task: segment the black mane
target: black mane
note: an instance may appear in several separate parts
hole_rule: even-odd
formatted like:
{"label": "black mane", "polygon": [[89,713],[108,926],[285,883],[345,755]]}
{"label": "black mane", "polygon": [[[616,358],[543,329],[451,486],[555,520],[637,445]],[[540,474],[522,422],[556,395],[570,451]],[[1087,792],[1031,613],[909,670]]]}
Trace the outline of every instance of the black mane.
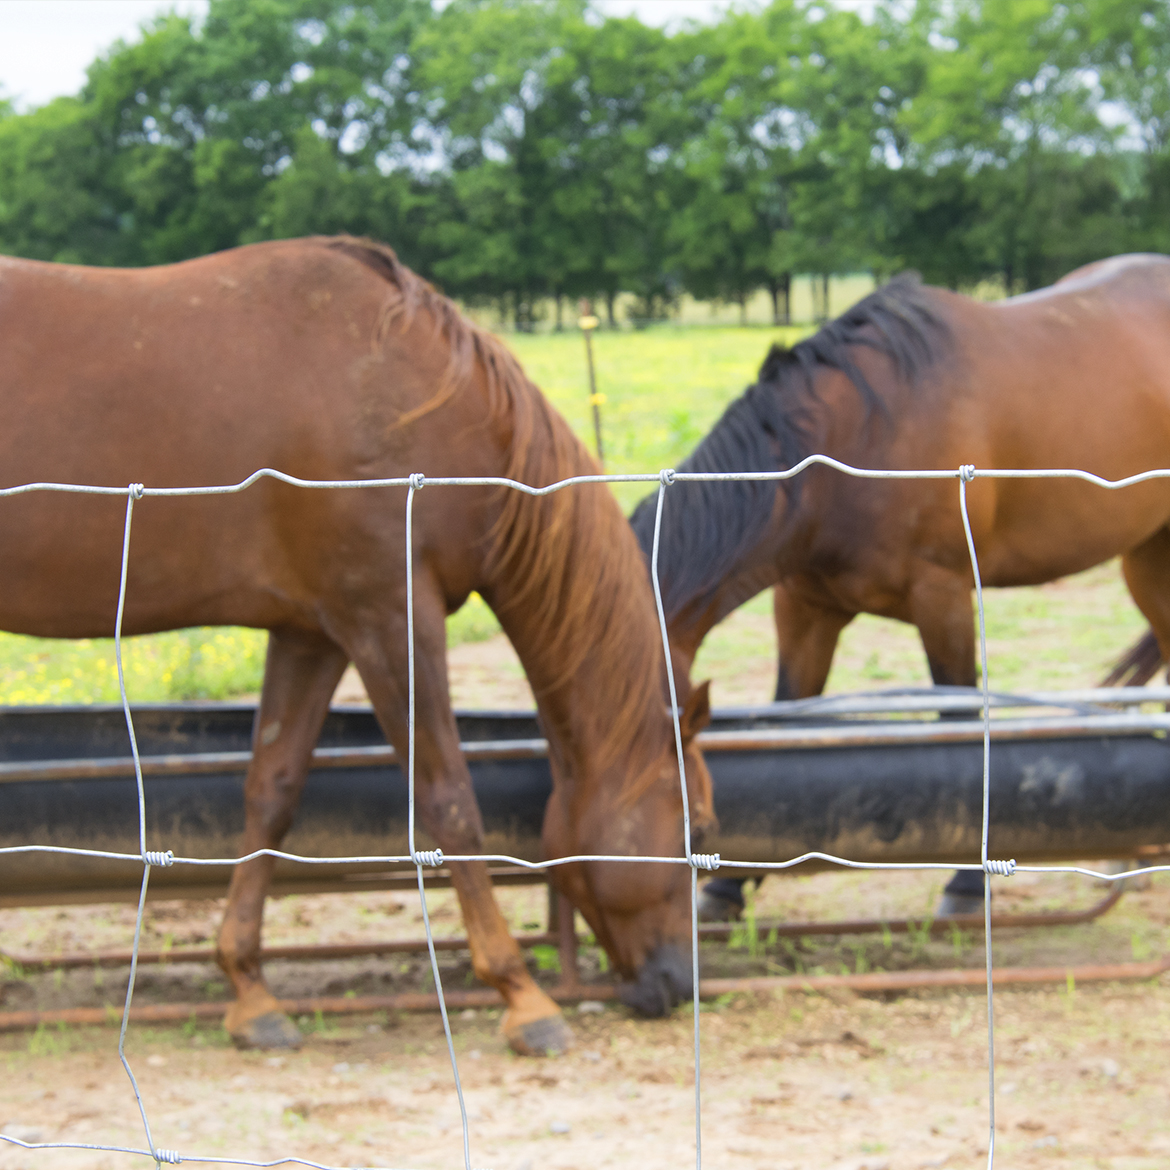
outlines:
{"label": "black mane", "polygon": [[[729,406],[717,424],[677,470],[689,472],[773,471],[789,468],[811,453],[808,425],[816,396],[816,373],[823,368],[840,370],[852,381],[870,413],[889,417],[888,406],[855,363],[855,347],[863,346],[885,355],[898,379],[913,387],[944,352],[950,339],[948,327],[935,310],[931,291],[913,274],[895,278],[790,350],[774,344],[761,366],[757,381]],[[668,621],[693,602],[704,603],[762,536],[772,514],[778,482],[689,482],[670,487],[664,505],[658,567]],[[630,519],[648,561],[652,550],[656,504],[654,494],[640,502]],[[793,497],[799,491],[799,478],[782,482]]]}

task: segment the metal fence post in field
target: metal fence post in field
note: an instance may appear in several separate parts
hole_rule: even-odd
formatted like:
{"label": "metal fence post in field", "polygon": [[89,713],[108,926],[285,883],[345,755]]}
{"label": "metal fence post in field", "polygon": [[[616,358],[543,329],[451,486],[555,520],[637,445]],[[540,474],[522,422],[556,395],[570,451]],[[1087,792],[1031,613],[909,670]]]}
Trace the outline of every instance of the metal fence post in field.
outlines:
{"label": "metal fence post in field", "polygon": [[606,401],[605,395],[597,390],[592,342],[592,335],[599,325],[599,320],[593,313],[591,304],[583,298],[579,305],[581,314],[578,323],[584,335],[590,391],[589,399],[591,407],[596,449],[599,464],[604,469],[605,462],[601,426],[600,408]]}
{"label": "metal fence post in field", "polygon": [[[137,483],[121,488],[38,482],[0,490],[0,499],[33,492],[55,492],[126,497],[115,637],[120,693],[135,765],[139,852],[121,853],[33,843],[0,848],[0,853],[62,854],[136,862],[142,867],[129,978],[116,1049],[140,1112],[145,1147],[128,1139],[121,1145],[31,1141],[0,1134],[0,1144],[28,1150],[87,1150],[149,1158],[157,1166],[193,1161],[263,1167],[288,1162],[325,1169],[324,1164],[294,1155],[263,1161],[158,1145],[125,1046],[136,976],[147,886],[152,866],[196,866],[228,868],[261,855],[320,866],[369,862],[411,865],[417,877],[429,955],[462,1123],[464,1170],[471,1170],[473,1132],[465,1103],[427,903],[424,870],[449,862],[493,861],[534,870],[592,862],[685,866],[689,870],[694,1053],[695,1167],[702,1169],[701,1125],[702,1105],[700,985],[696,899],[699,870],[781,871],[813,859],[851,869],[941,871],[959,868],[982,873],[984,883],[987,1013],[989,1170],[995,1162],[994,1014],[990,898],[992,877],[1004,879],[1019,871],[1039,874],[1074,873],[1110,883],[1125,881],[1125,873],[1108,874],[1066,865],[1017,865],[1014,860],[989,857],[991,721],[983,590],[977,549],[968,514],[968,487],[977,478],[1060,478],[1084,481],[1111,490],[1152,479],[1170,478],[1169,469],[1159,469],[1112,482],[1078,470],[989,470],[968,465],[944,470],[896,471],[859,468],[816,454],[785,471],[769,473],[685,473],[666,470],[652,473],[580,476],[538,487],[499,477],[430,478],[421,473],[383,480],[308,481],[271,469],[260,469],[237,484],[188,488],[155,488]],[[687,778],[679,711],[658,571],[659,544],[663,511],[670,506],[671,485],[685,481],[755,481],[791,479],[816,464],[861,479],[927,479],[955,481],[975,588],[982,669],[983,789],[981,856],[940,863],[864,862],[827,853],[807,853],[781,861],[759,862],[693,853]],[[122,669],[121,642],[134,506],[141,499],[241,493],[264,478],[309,491],[365,490],[382,487],[406,488],[406,626],[407,648],[409,831],[408,853],[396,857],[310,857],[264,848],[244,857],[195,858],[147,848],[144,788],[131,708]],[[595,853],[550,858],[540,862],[499,854],[444,855],[441,850],[419,850],[415,841],[415,715],[414,510],[417,493],[490,486],[537,496],[574,489],[579,484],[621,482],[658,485],[651,577],[663,649],[683,811],[683,848],[679,855],[636,856]],[[590,335],[597,320],[583,317],[599,458],[601,454],[600,415],[593,375]],[[1170,872],[1170,865],[1148,866],[1145,873]]]}

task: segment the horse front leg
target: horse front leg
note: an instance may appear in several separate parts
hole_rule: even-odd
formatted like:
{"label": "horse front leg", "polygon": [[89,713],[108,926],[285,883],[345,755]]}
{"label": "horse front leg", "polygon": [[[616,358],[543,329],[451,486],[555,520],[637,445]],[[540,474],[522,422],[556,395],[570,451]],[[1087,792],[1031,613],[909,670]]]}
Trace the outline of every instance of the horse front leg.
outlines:
{"label": "horse front leg", "polygon": [[[1156,674],[1159,667],[1170,655],[1170,526],[1161,529],[1143,543],[1123,556],[1122,564],[1125,581],[1135,603],[1150,624],[1158,655],[1149,646],[1149,633],[1141,641],[1147,645],[1147,679]],[[1160,658],[1160,662],[1148,669],[1155,658]]]}
{"label": "horse front leg", "polygon": [[[311,753],[317,741],[334,691],[349,660],[342,649],[323,635],[293,630],[277,630],[270,632],[262,695],[253,731],[253,754],[245,782],[245,822],[243,854],[279,846],[292,822],[307,775]],[[262,975],[260,956],[263,904],[276,861],[268,855],[236,865],[229,888],[228,901],[217,944],[217,961],[231,982],[236,995],[223,1024],[237,1046],[244,1048],[288,1048],[300,1045],[301,1037],[293,1022],[280,1010]]]}
{"label": "horse front leg", "polygon": [[825,687],[840,634],[855,615],[841,610],[811,602],[790,585],[781,582],[774,587],[773,604],[778,650],[778,672],[775,700],[782,701],[811,697],[821,694]]}
{"label": "horse front leg", "polygon": [[[444,610],[421,573],[416,580],[415,624],[416,702],[415,768],[416,810],[422,825],[446,855],[482,853],[483,826],[467,766],[460,750],[457,729],[448,694]],[[501,1028],[510,1046],[521,1055],[557,1054],[572,1046],[572,1035],[557,1004],[537,986],[496,902],[486,864],[477,860],[450,863],[452,882],[460,903],[476,976],[500,992],[507,1005]],[[376,640],[359,634],[348,645],[382,727],[402,761],[407,759],[408,748],[405,637],[400,621],[391,621],[392,637]]]}
{"label": "horse front leg", "polygon": [[[498,990],[508,1005],[500,1027],[511,1048],[521,1055],[558,1055],[573,1046],[573,1035],[558,1006],[535,982],[497,904],[486,864],[482,862],[457,862],[451,864],[452,881],[458,895],[470,945],[473,966],[478,978]],[[436,826],[436,840],[444,830]]]}
{"label": "horse front leg", "polygon": [[[816,696],[823,692],[841,632],[855,615],[810,602],[791,583],[779,582],[773,588],[773,609],[777,636],[778,664],[775,701],[780,702]],[[746,908],[745,886],[752,878],[718,877],[709,880],[702,887],[698,908],[699,918],[707,923],[737,920]],[[763,878],[755,880],[757,890]]]}
{"label": "horse front leg", "polygon": [[[975,637],[971,591],[972,587],[967,578],[932,566],[915,577],[909,592],[910,618],[917,628],[925,651],[934,686],[975,686],[978,681],[975,658]],[[984,882],[982,873],[969,870],[957,870],[944,888],[934,914],[941,918],[980,912],[984,903]],[[953,717],[966,718],[962,712]],[[949,718],[944,711],[941,718]]]}

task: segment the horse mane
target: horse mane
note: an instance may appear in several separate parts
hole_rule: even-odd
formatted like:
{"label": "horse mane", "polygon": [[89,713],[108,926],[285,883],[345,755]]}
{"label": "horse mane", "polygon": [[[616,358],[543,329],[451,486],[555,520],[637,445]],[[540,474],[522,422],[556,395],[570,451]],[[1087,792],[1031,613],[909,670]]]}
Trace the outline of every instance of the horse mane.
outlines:
{"label": "horse mane", "polygon": [[[496,610],[503,623],[523,623],[528,639],[523,659],[544,718],[549,718],[543,697],[570,682],[587,658],[604,676],[596,680],[606,699],[592,708],[613,713],[607,725],[594,727],[597,767],[604,768],[624,757],[625,799],[635,799],[651,782],[669,730],[663,707],[667,681],[650,586],[640,549],[606,485],[586,483],[540,497],[501,487],[502,509],[488,537],[487,575],[521,583]],[[507,421],[513,435],[504,476],[538,488],[575,475],[600,473],[598,465],[500,340],[467,320],[453,303],[400,262],[390,247],[369,241],[342,237],[322,240],[381,274],[396,291],[386,303],[378,328],[380,338],[395,324],[407,329],[420,309],[429,314],[451,351],[444,380],[430,400],[397,419],[400,427],[438,408],[455,395],[472,391],[477,368],[486,384],[491,419]],[[663,727],[662,743],[645,733],[657,723]]]}
{"label": "horse mane", "polygon": [[[818,375],[827,368],[843,372],[859,393],[868,414],[890,419],[888,404],[857,363],[860,348],[884,356],[896,382],[914,389],[949,348],[950,330],[936,309],[933,292],[914,274],[901,274],[790,349],[774,344],[763,361],[755,383],[727,408],[720,420],[677,470],[687,472],[777,471],[791,467],[810,454]],[[708,605],[720,585],[762,537],[770,521],[777,494],[777,481],[733,482],[681,482],[666,492],[660,540],[659,569],[668,621],[692,604]],[[656,505],[653,495],[640,502],[630,519],[647,560],[651,556]],[[781,482],[792,500],[799,494],[799,477]]]}

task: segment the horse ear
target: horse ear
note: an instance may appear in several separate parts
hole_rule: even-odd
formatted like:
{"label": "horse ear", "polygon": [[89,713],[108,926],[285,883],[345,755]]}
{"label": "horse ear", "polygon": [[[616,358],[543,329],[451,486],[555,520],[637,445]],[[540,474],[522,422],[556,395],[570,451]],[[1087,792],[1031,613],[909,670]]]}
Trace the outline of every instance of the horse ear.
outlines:
{"label": "horse ear", "polygon": [[684,744],[689,744],[699,732],[709,724],[711,719],[710,696],[710,680],[706,680],[693,689],[685,704],[680,717],[680,728]]}

